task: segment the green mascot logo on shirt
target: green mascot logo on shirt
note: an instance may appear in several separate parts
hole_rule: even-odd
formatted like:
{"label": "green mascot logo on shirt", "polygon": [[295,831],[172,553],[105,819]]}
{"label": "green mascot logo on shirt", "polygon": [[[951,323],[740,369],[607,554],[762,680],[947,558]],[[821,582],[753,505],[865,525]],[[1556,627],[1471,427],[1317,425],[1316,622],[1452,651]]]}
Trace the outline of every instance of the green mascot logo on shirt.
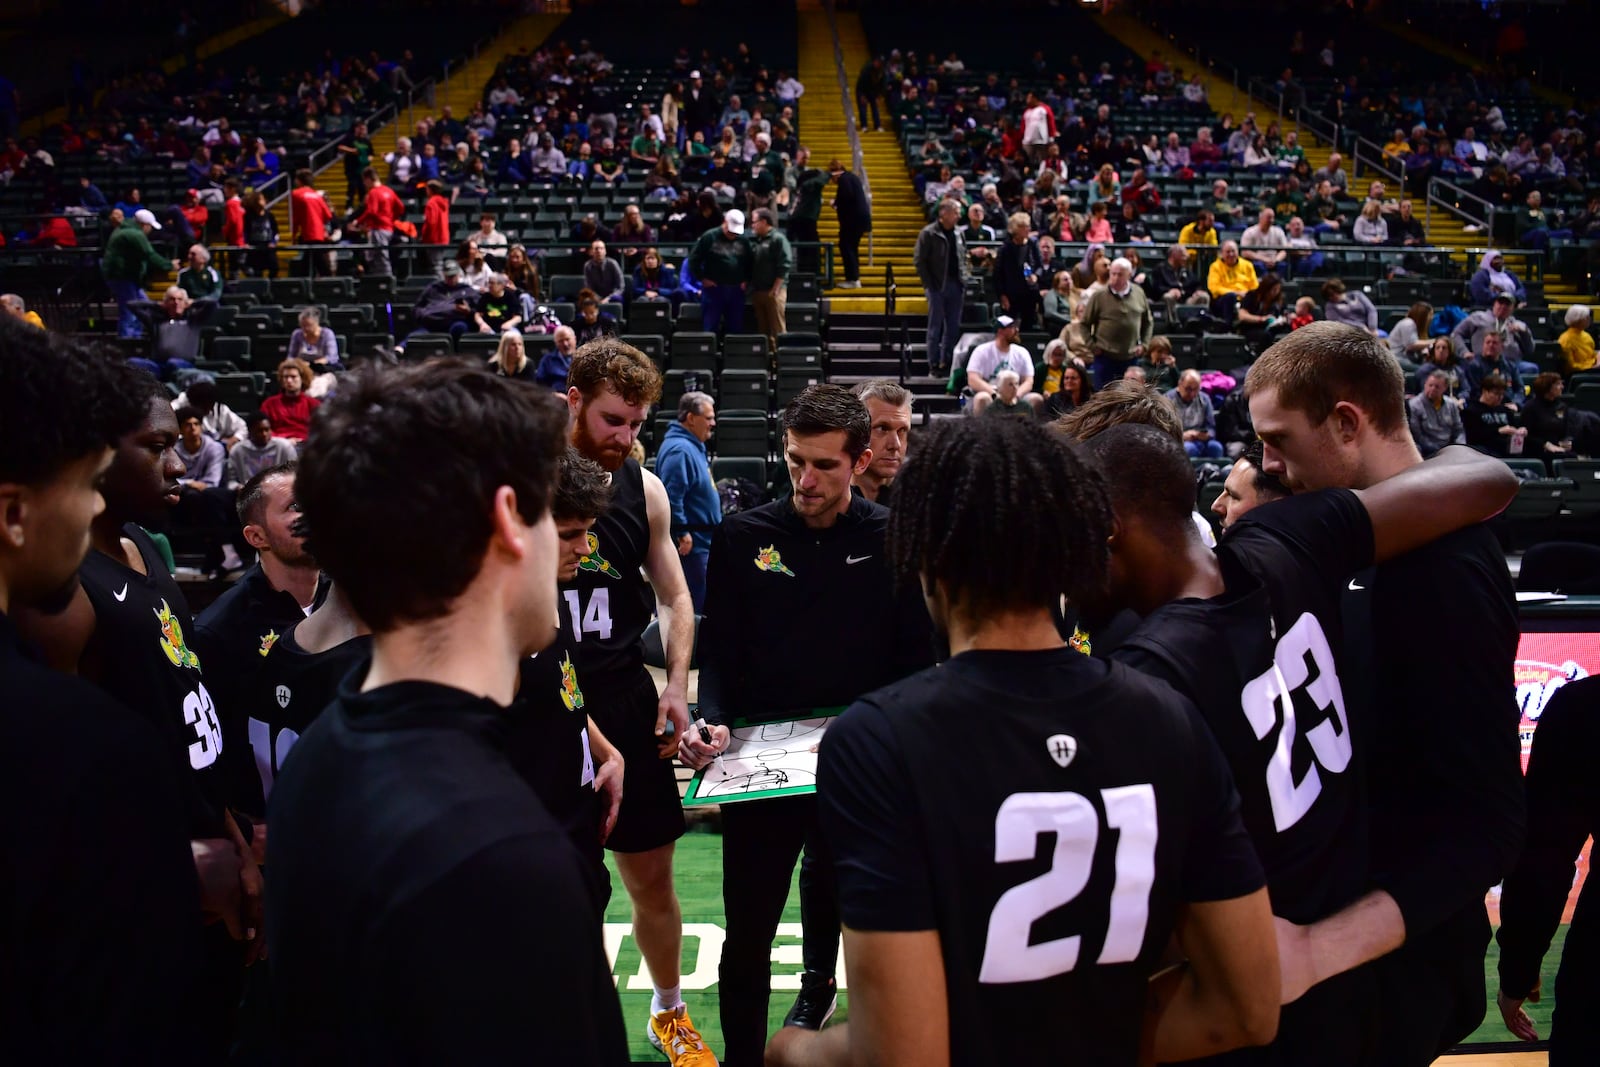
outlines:
{"label": "green mascot logo on shirt", "polygon": [[783,563],[780,554],[772,544],[759,551],[754,561],[757,568],[762,571],[781,574],[794,577],[795,573]]}
{"label": "green mascot logo on shirt", "polygon": [[578,570],[588,572],[597,572],[614,579],[620,580],[622,574],[600,554],[598,537],[591,531],[587,536],[588,552],[579,560]]}

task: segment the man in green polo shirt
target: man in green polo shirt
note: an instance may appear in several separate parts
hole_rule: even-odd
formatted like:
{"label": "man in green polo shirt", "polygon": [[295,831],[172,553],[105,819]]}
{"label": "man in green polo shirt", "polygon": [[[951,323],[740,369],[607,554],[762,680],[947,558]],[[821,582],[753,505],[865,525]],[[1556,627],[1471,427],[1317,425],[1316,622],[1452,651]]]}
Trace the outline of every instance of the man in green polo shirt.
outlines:
{"label": "man in green polo shirt", "polygon": [[778,335],[786,331],[785,319],[787,280],[794,260],[789,240],[777,227],[776,216],[772,209],[764,207],[756,210],[752,217],[751,234],[747,237],[751,252],[751,303],[756,317],[757,329],[768,337],[769,343],[775,350]]}

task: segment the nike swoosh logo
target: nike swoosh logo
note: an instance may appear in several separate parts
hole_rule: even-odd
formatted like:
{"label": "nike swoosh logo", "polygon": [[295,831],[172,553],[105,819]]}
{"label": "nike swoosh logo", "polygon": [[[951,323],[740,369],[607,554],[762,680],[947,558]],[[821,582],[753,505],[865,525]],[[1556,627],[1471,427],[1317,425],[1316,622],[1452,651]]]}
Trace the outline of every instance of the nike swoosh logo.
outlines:
{"label": "nike swoosh logo", "polygon": [[113,594],[115,599],[119,602],[125,601],[128,590],[128,586],[126,582],[121,590]]}
{"label": "nike swoosh logo", "polygon": [[1354,579],[1351,579],[1348,584],[1348,591],[1360,591],[1365,589],[1366,587],[1357,583]]}
{"label": "nike swoosh logo", "polygon": [[873,558],[869,555],[860,557],[848,556],[847,554],[846,563],[851,565]]}

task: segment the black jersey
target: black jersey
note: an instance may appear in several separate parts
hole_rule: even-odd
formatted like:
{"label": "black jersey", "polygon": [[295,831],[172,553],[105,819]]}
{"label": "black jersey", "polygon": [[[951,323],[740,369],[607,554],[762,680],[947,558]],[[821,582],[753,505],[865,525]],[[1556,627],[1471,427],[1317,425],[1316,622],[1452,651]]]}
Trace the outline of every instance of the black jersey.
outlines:
{"label": "black jersey", "polygon": [[1165,685],[1119,664],[1093,659],[1066,647],[1040,652],[970,651],[870,695],[846,710],[822,741],[818,778],[819,817],[836,858],[841,915],[847,928],[865,931],[938,931],[945,964],[953,1063],[1135,1063],[1150,973],[1157,967],[1183,903],[1234,899],[1262,888],[1263,875],[1240,819],[1236,792],[1216,744],[1189,703]]}
{"label": "black jersey", "polygon": [[601,918],[572,845],[503,753],[504,707],[456,689],[424,682],[402,682],[359,693],[351,681],[297,743],[276,782],[270,809],[273,882],[265,904],[275,1004],[285,1061],[309,1067],[339,1064],[498,1064],[524,1061],[542,1043],[558,1048],[563,1064],[626,1064],[628,1047],[602,938]]}
{"label": "black jersey", "polygon": [[96,549],[89,552],[79,571],[80,581],[96,614],[95,629],[82,657],[101,688],[157,725],[177,756],[192,773],[191,832],[196,838],[226,836],[224,818],[228,789],[222,760],[223,738],[217,709],[203,680],[201,659],[186,642],[194,627],[187,602],[148,535],[131,523],[123,528],[121,535],[136,544],[148,573],[142,574]]}
{"label": "black jersey", "polygon": [[174,766],[158,730],[85,680],[52,671],[28,658],[5,614],[0,612],[0,936],[0,1063],[171,1065],[197,1062],[190,989],[201,962],[200,902],[183,795],[187,771]]}
{"label": "black jersey", "polygon": [[[1361,757],[1372,741],[1360,731],[1365,720],[1340,676],[1346,673],[1340,596],[1351,576],[1372,561],[1373,537],[1367,512],[1353,492],[1338,490],[1296,496],[1256,508],[1227,532],[1216,549],[1231,598],[1215,609],[1177,612],[1189,631],[1146,629],[1193,678],[1191,684],[1233,770],[1249,825],[1269,875],[1275,913],[1299,923],[1324,917],[1359,896],[1368,885],[1368,851]],[[1250,590],[1263,589],[1269,614],[1263,646],[1257,602],[1249,601]],[[1207,636],[1204,626],[1229,627]]]}
{"label": "black jersey", "polygon": [[340,683],[370,660],[371,636],[359,636],[319,653],[306,652],[297,641],[298,626],[293,624],[276,637],[249,678],[238,686],[241,705],[238,713],[245,723],[255,771],[254,788],[241,803],[250,814],[264,814],[276,777],[294,744],[335,697]]}
{"label": "black jersey", "polygon": [[593,690],[603,686],[607,694],[634,685],[644,673],[642,636],[654,613],[654,594],[641,572],[650,549],[650,530],[641,466],[630,458],[612,474],[610,505],[588,533],[589,549],[572,581],[562,584],[562,610],[568,617],[574,638],[573,659],[583,667],[585,678]]}
{"label": "black jersey", "polygon": [[506,748],[513,765],[538,795],[553,818],[564,827],[582,854],[589,856],[598,850],[598,808],[594,787],[595,769],[589,743],[587,702],[581,673],[571,654],[575,642],[570,618],[564,612],[560,633],[550,647],[522,661],[517,698],[507,711],[508,729]]}

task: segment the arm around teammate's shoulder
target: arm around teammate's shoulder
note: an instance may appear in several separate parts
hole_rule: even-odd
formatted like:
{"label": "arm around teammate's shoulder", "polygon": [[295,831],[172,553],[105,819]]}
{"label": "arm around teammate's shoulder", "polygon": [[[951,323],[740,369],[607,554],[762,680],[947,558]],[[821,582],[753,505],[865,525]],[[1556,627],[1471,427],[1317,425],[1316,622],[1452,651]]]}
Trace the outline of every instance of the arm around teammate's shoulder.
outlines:
{"label": "arm around teammate's shoulder", "polygon": [[1356,493],[1372,520],[1375,560],[1381,562],[1429,544],[1443,536],[1493,517],[1503,511],[1517,493],[1518,480],[1504,462],[1465,446],[1449,446],[1439,451],[1433,458]]}

